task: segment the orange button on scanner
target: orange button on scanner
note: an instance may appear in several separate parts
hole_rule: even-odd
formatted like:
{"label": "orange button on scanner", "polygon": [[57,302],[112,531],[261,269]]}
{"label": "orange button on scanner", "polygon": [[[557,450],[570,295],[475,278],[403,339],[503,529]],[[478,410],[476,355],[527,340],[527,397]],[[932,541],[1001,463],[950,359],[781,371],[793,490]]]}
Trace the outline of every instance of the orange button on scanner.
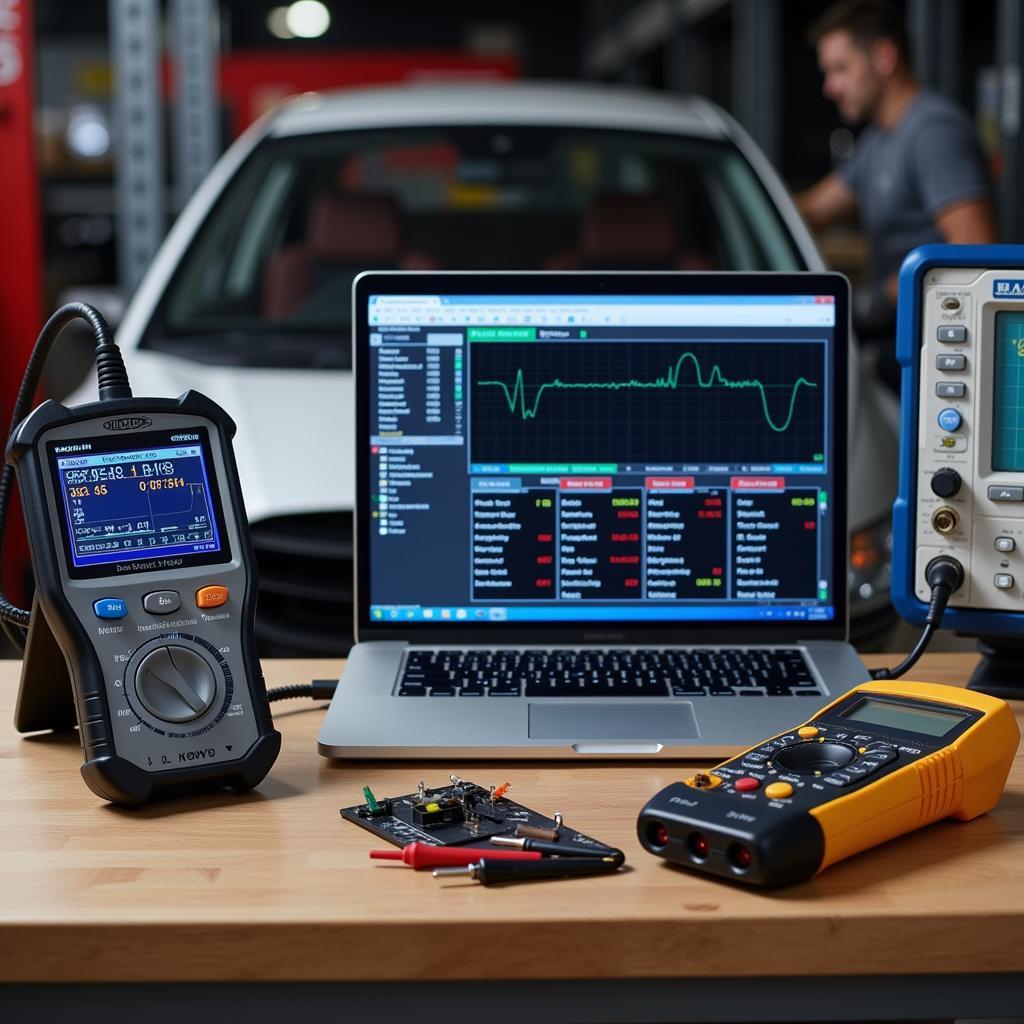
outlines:
{"label": "orange button on scanner", "polygon": [[803,726],[798,731],[798,736],[805,739],[813,738],[818,736],[819,732],[818,728],[811,726]]}
{"label": "orange button on scanner", "polygon": [[228,588],[218,585],[212,585],[199,589],[196,593],[196,606],[199,608],[212,608],[220,606],[226,603],[228,599]]}
{"label": "orange button on scanner", "polygon": [[774,782],[765,787],[764,792],[765,796],[771,799],[785,799],[793,795],[794,790],[791,784],[784,782]]}

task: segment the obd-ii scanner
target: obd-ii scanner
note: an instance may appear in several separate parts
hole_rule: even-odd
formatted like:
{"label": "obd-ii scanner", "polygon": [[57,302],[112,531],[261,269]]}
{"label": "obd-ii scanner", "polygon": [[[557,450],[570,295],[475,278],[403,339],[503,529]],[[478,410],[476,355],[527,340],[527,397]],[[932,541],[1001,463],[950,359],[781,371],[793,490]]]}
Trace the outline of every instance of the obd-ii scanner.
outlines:
{"label": "obd-ii scanner", "polygon": [[[15,723],[22,732],[78,726],[84,755],[82,775],[94,793],[117,804],[138,805],[158,793],[226,787],[245,792],[263,780],[279,752],[280,734],[274,730],[255,646],[254,621],[257,590],[255,563],[231,443],[235,424],[219,406],[193,390],[176,399],[133,398],[120,356],[101,317],[90,307],[74,304],[58,310],[43,329],[19,393],[0,491],[0,532],[9,502],[12,467],[21,493],[36,587],[31,613],[0,601],[6,632],[25,652]],[[51,344],[62,327],[77,316],[88,321],[96,334],[100,401],[72,409],[47,400],[25,417]]]}
{"label": "obd-ii scanner", "polygon": [[641,811],[637,825],[640,842],[650,853],[696,871],[759,886],[783,885],[805,880],[838,861],[900,835],[948,817],[967,821],[992,809],[999,800],[1021,737],[1014,714],[1004,700],[958,687],[918,682],[873,681],[861,684],[791,731],[771,738],[706,772],[698,772],[661,790]]}

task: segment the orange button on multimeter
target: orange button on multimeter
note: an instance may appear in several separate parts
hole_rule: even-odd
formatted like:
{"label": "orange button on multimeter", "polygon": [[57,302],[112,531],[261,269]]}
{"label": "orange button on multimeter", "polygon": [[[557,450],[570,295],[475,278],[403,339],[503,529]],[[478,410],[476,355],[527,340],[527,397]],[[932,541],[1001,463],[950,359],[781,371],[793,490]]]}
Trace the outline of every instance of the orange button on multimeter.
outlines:
{"label": "orange button on multimeter", "polygon": [[218,585],[210,585],[197,590],[195,599],[197,607],[202,609],[218,607],[226,603],[228,599],[228,588]]}
{"label": "orange button on multimeter", "polygon": [[859,685],[817,713],[811,721],[767,740],[711,769],[671,785],[654,796],[641,811],[637,824],[638,838],[648,852],[693,870],[758,885],[781,885],[806,880],[833,863],[947,816],[966,821],[990,810],[999,801],[1020,737],[1014,714],[1005,701],[962,688],[927,683],[881,680]]}

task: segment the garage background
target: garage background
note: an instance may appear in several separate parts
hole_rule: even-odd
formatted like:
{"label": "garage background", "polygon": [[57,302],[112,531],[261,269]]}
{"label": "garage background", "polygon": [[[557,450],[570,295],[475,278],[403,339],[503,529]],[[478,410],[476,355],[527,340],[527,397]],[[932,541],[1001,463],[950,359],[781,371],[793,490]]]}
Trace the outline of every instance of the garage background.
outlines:
{"label": "garage background", "polygon": [[[387,82],[552,79],[626,84],[657,92],[704,95],[731,112],[751,134],[794,192],[814,182],[850,153],[856,138],[823,95],[814,53],[804,40],[805,27],[827,4],[810,0],[561,0],[555,3],[442,3],[242,0],[0,0],[0,206],[5,242],[0,254],[0,414],[5,422],[43,311],[74,297],[96,303],[115,324],[173,220],[225,147],[267,108],[297,92]],[[903,6],[913,45],[915,71],[923,85],[956,99],[974,118],[996,182],[999,228],[1003,241],[1024,241],[1024,199],[1018,190],[1024,156],[1020,119],[1024,17],[1019,0],[908,0]],[[827,260],[858,283],[867,252],[856,225],[828,231],[818,241]],[[91,348],[87,338],[71,336],[45,385],[56,398],[74,389],[88,368]],[[5,584],[16,600],[27,601],[30,587],[23,541],[16,537],[6,548]],[[330,545],[334,565],[352,557],[344,520],[314,543]],[[264,645],[264,654],[338,653],[307,643]],[[332,614],[343,617],[350,592],[339,582]],[[297,557],[289,542],[263,558]]]}

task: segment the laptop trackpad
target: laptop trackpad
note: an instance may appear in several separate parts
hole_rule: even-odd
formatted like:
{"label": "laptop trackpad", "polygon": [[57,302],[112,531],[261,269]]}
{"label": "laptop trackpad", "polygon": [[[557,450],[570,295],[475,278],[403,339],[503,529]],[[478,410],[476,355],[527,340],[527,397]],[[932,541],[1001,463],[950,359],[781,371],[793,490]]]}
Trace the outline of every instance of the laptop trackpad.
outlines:
{"label": "laptop trackpad", "polygon": [[673,740],[698,738],[699,734],[692,704],[685,702],[652,705],[618,700],[614,704],[598,705],[583,702],[529,703],[529,737],[538,739],[581,740],[624,740],[662,742]]}

